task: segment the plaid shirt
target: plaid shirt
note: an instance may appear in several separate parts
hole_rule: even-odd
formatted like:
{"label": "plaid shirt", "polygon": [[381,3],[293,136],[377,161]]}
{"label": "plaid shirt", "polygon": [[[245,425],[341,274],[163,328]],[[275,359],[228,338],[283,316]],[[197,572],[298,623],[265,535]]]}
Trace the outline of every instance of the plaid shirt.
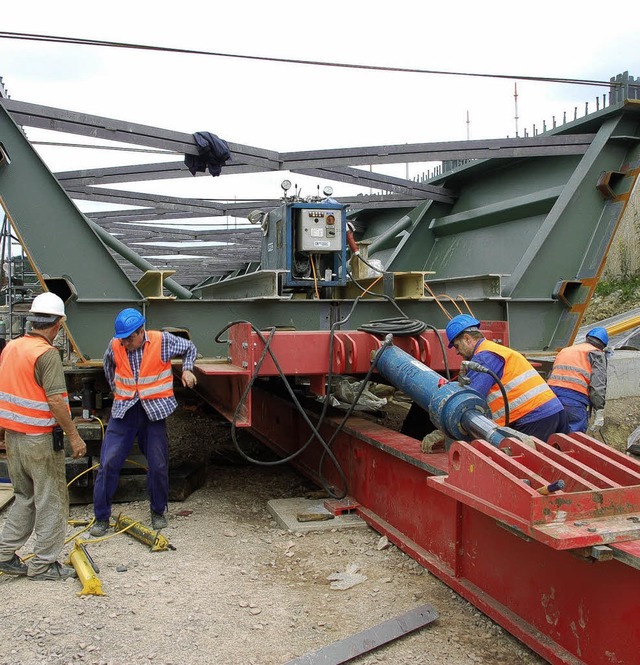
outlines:
{"label": "plaid shirt", "polygon": [[[197,355],[197,349],[191,341],[166,332],[162,332],[161,349],[162,362],[166,362],[173,358],[182,357],[183,361],[183,370],[192,371]],[[166,398],[140,400],[149,420],[156,421],[166,418],[177,408],[177,402],[174,396]],[[115,362],[111,342],[104,355],[104,372],[112,391],[115,391]],[[145,333],[145,341],[140,349],[127,353],[129,362],[135,379],[138,379],[140,366],[144,350],[149,341],[146,330]],[[115,418],[122,418],[128,409],[139,401],[139,395],[130,400],[114,400],[111,416]]]}

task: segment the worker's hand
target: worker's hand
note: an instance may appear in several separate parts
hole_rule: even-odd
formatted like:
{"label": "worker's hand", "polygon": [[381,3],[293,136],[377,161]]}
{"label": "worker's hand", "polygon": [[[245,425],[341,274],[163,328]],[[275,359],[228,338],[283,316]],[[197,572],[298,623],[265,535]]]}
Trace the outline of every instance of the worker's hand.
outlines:
{"label": "worker's hand", "polygon": [[421,451],[424,453],[431,453],[434,449],[440,448],[444,446],[445,439],[445,435],[439,430],[434,430],[428,434],[422,439],[421,444]]}
{"label": "worker's hand", "polygon": [[197,380],[195,376],[192,372],[188,370],[184,370],[182,373],[181,378],[183,386],[191,389],[194,388],[197,383]]}
{"label": "worker's hand", "polygon": [[72,452],[72,457],[75,459],[85,456],[87,452],[87,448],[86,444],[82,438],[77,434],[69,436],[69,441],[71,446]]}
{"label": "worker's hand", "polygon": [[602,409],[600,410],[596,410],[594,419],[590,427],[591,430],[601,429],[604,425],[605,420],[604,419],[604,410]]}

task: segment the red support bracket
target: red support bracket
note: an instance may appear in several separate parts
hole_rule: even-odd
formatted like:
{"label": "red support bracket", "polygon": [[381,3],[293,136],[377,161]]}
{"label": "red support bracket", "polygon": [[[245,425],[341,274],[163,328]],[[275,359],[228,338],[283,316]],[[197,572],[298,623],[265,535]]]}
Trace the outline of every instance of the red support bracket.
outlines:
{"label": "red support bracket", "polygon": [[[573,549],[640,539],[640,465],[617,451],[609,448],[601,459],[597,451],[603,444],[584,435],[555,435],[545,444],[536,440],[534,449],[516,439],[505,439],[499,449],[480,439],[469,444],[454,441],[449,451],[450,459],[449,475],[429,478],[426,483],[447,495],[555,549]],[[564,480],[565,489],[544,496],[545,488],[559,480]],[[595,456],[599,458],[596,473],[588,467]]]}

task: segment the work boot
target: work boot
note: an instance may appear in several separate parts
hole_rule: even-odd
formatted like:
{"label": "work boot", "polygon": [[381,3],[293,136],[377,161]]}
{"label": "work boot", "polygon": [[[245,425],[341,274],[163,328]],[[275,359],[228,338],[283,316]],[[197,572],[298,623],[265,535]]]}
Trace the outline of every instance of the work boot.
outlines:
{"label": "work boot", "polygon": [[54,562],[48,566],[48,568],[43,572],[29,577],[30,580],[39,581],[59,581],[77,577],[77,573],[73,567],[63,565],[58,562]]}
{"label": "work boot", "polygon": [[0,561],[0,572],[9,575],[15,575],[22,576],[27,575],[27,566],[15,553],[10,560],[6,561]]}
{"label": "work boot", "polygon": [[165,528],[168,524],[166,519],[164,515],[151,511],[151,522],[153,530],[159,530]]}
{"label": "work boot", "polygon": [[109,520],[96,520],[92,526],[89,531],[90,535],[96,537],[100,537],[105,535],[109,527]]}

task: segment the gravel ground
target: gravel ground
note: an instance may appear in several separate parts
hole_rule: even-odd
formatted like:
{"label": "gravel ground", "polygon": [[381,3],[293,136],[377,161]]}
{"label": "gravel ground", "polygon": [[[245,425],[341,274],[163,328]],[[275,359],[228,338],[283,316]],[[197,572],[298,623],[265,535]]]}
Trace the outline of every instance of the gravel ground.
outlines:
{"label": "gravel ground", "polygon": [[[182,502],[169,504],[169,526],[163,532],[176,549],[152,553],[149,547],[124,533],[87,546],[99,569],[104,596],[78,594],[82,587],[79,579],[62,582],[34,582],[21,578],[0,577],[2,638],[0,657],[2,665],[85,663],[121,665],[144,662],[168,664],[281,664],[428,603],[439,612],[439,620],[353,662],[436,663],[459,665],[477,663],[540,663],[544,662],[395,547],[385,546],[379,534],[369,528],[316,530],[302,534],[281,529],[265,507],[272,498],[300,497],[312,489],[290,469],[282,467],[211,466],[205,485]],[[366,579],[347,590],[331,590],[329,576],[346,570],[355,565]],[[148,520],[148,503],[141,501],[116,505],[116,511],[136,519]],[[72,518],[91,517],[91,506],[72,506]]]}
{"label": "gravel ground", "polygon": [[[540,664],[545,662],[394,546],[386,544],[372,528],[314,530],[303,534],[281,529],[267,509],[268,500],[307,496],[316,489],[289,467],[266,467],[241,464],[229,443],[229,426],[204,409],[186,405],[170,419],[171,459],[207,465],[206,483],[184,501],[169,504],[169,526],[163,532],[176,549],[153,553],[148,546],[123,533],[87,546],[99,569],[104,596],[80,595],[81,581],[37,582],[0,575],[2,641],[0,645],[0,665],[87,663],[109,665],[146,662],[168,664],[281,664],[429,603],[439,612],[438,621],[351,662],[367,665],[380,662],[467,665],[474,663]],[[607,426],[602,430],[610,444],[622,450],[629,432],[635,427],[640,400],[618,400],[607,403]],[[346,572],[352,566],[367,579],[346,590],[332,590],[329,575]],[[148,523],[148,502],[142,501],[114,505],[114,512]],[[71,507],[71,517],[79,520],[92,518],[91,504]],[[76,535],[91,540],[80,528],[70,528],[66,556]],[[28,542],[21,555],[32,551]]]}

